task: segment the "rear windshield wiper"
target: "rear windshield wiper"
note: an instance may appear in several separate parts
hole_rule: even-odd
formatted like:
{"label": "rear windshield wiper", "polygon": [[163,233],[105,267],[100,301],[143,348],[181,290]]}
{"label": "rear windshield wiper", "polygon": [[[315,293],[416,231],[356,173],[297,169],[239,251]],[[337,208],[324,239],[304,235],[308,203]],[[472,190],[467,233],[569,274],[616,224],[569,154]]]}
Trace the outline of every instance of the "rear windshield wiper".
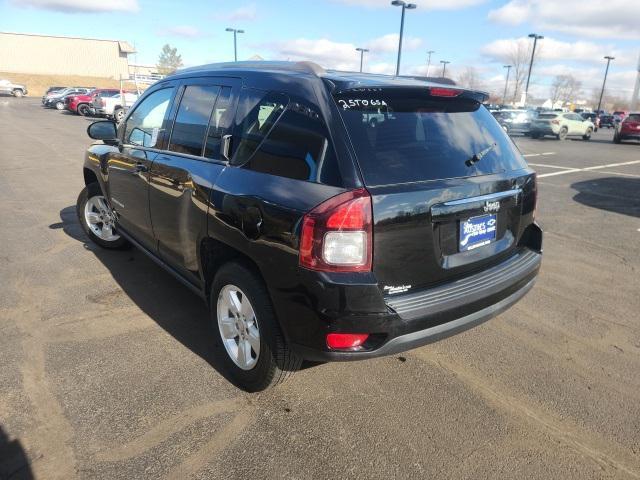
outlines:
{"label": "rear windshield wiper", "polygon": [[483,150],[474,154],[472,157],[468,159],[465,163],[467,166],[471,166],[478,162],[498,145],[495,142]]}

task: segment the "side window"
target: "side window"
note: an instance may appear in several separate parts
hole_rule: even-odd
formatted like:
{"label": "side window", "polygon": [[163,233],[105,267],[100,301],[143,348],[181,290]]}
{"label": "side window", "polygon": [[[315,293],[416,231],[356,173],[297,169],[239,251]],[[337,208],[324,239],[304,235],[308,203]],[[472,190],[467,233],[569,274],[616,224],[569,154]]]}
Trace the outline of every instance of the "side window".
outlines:
{"label": "side window", "polygon": [[208,158],[219,158],[221,138],[229,129],[232,123],[233,112],[231,110],[231,87],[223,87],[219,94],[214,108],[211,117],[207,136],[204,156]]}
{"label": "side window", "polygon": [[163,124],[164,118],[168,109],[174,88],[165,88],[154,92],[147,97],[137,107],[127,120],[125,129],[124,142],[130,144],[151,148],[155,147]]}
{"label": "side window", "polygon": [[282,114],[257,150],[247,163],[246,168],[260,172],[294,179],[334,185],[340,185],[340,177],[334,151],[330,143],[329,137],[326,126],[319,112],[314,106],[292,99]]}
{"label": "side window", "polygon": [[245,90],[238,107],[238,122],[240,126],[240,137],[237,141],[237,146],[233,159],[233,164],[242,165],[251,157],[283,111],[288,102],[287,96],[281,94],[254,90]]}
{"label": "side window", "polygon": [[174,124],[169,145],[170,151],[198,156],[202,156],[205,135],[211,114],[220,89],[218,86],[190,85],[185,88]]}

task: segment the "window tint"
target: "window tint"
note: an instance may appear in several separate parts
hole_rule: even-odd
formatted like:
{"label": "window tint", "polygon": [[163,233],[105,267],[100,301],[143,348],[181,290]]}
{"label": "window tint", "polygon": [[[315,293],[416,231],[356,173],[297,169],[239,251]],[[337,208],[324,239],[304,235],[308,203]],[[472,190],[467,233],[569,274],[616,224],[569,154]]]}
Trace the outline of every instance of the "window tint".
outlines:
{"label": "window tint", "polygon": [[[379,185],[483,175],[525,168],[526,164],[512,142],[485,107],[472,100],[463,98],[452,98],[442,99],[430,96],[421,89],[385,89],[375,92],[349,92],[335,96],[356,153],[366,185]],[[481,155],[481,159],[475,162],[470,161],[474,155]]]}
{"label": "window tint", "polygon": [[247,163],[245,167],[260,172],[294,179],[334,185],[340,185],[340,177],[334,151],[331,145],[325,124],[316,108],[293,98],[257,150]]}
{"label": "window tint", "polygon": [[276,93],[271,93],[255,90],[245,90],[238,107],[238,117],[240,125],[240,136],[233,160],[234,164],[244,164],[256,150],[273,125],[282,113],[288,102],[287,96]]}
{"label": "window tint", "polygon": [[554,119],[558,116],[555,114],[541,114],[537,117],[540,119]]}
{"label": "window tint", "polygon": [[216,86],[190,85],[185,88],[174,124],[168,149],[175,152],[198,156],[202,155],[205,133],[220,87]]}
{"label": "window tint", "polygon": [[211,116],[205,149],[205,157],[215,159],[219,158],[220,150],[221,136],[227,133],[232,121],[233,113],[230,108],[231,98],[231,87],[223,87],[219,94],[213,111]]}
{"label": "window tint", "polygon": [[156,146],[159,134],[162,128],[163,123],[173,92],[174,88],[166,88],[154,92],[144,99],[137,107],[127,120],[124,139],[126,143],[152,148]]}
{"label": "window tint", "polygon": [[640,114],[630,114],[626,119],[627,122],[640,122]]}

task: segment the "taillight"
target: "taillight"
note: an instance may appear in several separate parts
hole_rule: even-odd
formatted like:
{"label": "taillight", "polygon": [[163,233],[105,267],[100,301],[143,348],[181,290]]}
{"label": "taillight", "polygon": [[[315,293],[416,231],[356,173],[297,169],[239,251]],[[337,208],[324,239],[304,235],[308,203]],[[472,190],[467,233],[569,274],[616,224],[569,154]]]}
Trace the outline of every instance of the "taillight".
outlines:
{"label": "taillight", "polygon": [[359,334],[337,333],[331,333],[326,336],[326,341],[328,348],[333,349],[352,350],[356,350],[360,349],[369,336],[369,334]]}
{"label": "taillight", "polygon": [[316,207],[303,217],[300,242],[299,262],[301,266],[314,270],[336,272],[355,272],[370,271],[372,266],[372,209],[371,198],[367,190],[363,188],[343,193],[331,198]]}
{"label": "taillight", "polygon": [[558,125],[560,123],[559,120],[551,120],[551,123],[554,124]]}
{"label": "taillight", "polygon": [[431,87],[430,90],[430,96],[447,97],[455,97],[461,94],[461,90],[453,89],[449,88],[435,87]]}

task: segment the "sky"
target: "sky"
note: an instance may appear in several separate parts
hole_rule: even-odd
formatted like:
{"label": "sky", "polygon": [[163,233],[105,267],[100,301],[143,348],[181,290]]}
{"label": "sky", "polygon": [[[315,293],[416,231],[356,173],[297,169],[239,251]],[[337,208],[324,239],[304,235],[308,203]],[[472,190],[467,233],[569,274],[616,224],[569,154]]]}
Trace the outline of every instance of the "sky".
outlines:
{"label": "sky", "polygon": [[[395,69],[401,8],[392,6],[389,0],[268,0],[256,1],[188,0],[183,2],[162,0],[0,0],[0,31],[123,40],[134,45],[138,53],[129,62],[155,65],[162,46],[167,43],[179,50],[185,66],[233,60],[233,35],[225,31],[226,27],[245,29],[245,33],[238,35],[238,59],[243,60],[257,54],[266,59],[312,60],[328,68],[356,70],[360,67],[357,46],[370,49],[365,55],[364,70],[379,73],[393,73]],[[528,49],[533,41],[526,36],[534,32],[546,37],[540,41],[532,74],[530,92],[538,98],[547,98],[555,75],[570,74],[582,82],[583,97],[588,98],[602,85],[607,54],[614,56],[607,82],[607,90],[622,97],[630,97],[634,84],[640,50],[640,1],[630,0],[413,0],[418,8],[406,11],[401,74],[425,75],[427,68],[427,51],[432,50],[430,75],[442,74],[441,60],[448,60],[447,75],[455,79],[470,67],[474,69],[483,89],[501,94],[505,80],[505,65],[518,42]]]}

